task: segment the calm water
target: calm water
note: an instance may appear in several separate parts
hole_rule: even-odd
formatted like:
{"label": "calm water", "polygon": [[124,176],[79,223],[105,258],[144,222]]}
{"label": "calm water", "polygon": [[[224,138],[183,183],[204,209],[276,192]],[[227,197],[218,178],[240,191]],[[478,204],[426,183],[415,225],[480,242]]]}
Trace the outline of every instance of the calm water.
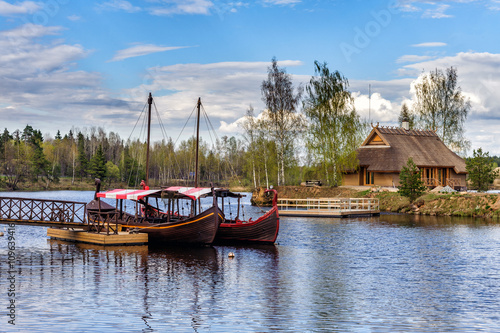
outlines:
{"label": "calm water", "polygon": [[[0,331],[13,332],[248,332],[347,332],[500,332],[500,224],[475,220],[459,220],[388,215],[372,218],[348,219],[322,219],[282,218],[278,242],[275,246],[187,248],[165,249],[138,247],[111,248],[69,243],[47,239],[45,227],[17,226],[15,256],[16,326],[8,324],[8,310],[7,237],[0,237]],[[19,196],[87,201],[92,198],[92,192],[45,192],[15,194]],[[235,252],[235,259],[228,258],[228,252]]]}

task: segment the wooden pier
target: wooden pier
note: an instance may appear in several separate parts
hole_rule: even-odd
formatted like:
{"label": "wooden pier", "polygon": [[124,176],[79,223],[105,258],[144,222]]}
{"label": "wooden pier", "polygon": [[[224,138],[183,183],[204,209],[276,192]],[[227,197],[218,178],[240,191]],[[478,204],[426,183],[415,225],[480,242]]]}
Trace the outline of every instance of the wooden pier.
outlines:
{"label": "wooden pier", "polygon": [[289,199],[284,198],[278,199],[279,215],[282,216],[305,217],[330,217],[337,218],[357,216],[371,216],[380,214],[379,205],[379,199],[373,198],[330,198],[308,199]]}
{"label": "wooden pier", "polygon": [[113,211],[103,215],[107,219],[94,219],[90,222],[87,217],[87,203],[58,200],[51,200],[9,197],[0,197],[0,224],[14,224],[50,227],[47,231],[47,236],[58,239],[74,242],[78,242],[102,245],[127,245],[148,244],[148,235],[144,233],[130,233],[121,231],[121,225],[117,223],[113,223],[115,215]]}

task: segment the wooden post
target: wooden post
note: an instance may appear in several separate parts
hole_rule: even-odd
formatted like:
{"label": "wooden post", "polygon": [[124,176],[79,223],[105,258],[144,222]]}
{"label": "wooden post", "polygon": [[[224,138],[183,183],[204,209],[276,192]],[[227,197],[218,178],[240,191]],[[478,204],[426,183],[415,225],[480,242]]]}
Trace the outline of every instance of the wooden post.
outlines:
{"label": "wooden post", "polygon": [[199,160],[198,156],[199,152],[199,130],[200,116],[201,102],[201,98],[199,98],[197,104],[197,129],[196,146],[195,165],[195,183],[194,187],[198,187],[198,166]]}
{"label": "wooden post", "polygon": [[148,124],[147,141],[147,145],[146,164],[146,177],[145,182],[147,186],[149,183],[149,163],[150,143],[150,136],[151,116],[151,107],[153,99],[152,96],[151,92],[149,93],[148,104]]}

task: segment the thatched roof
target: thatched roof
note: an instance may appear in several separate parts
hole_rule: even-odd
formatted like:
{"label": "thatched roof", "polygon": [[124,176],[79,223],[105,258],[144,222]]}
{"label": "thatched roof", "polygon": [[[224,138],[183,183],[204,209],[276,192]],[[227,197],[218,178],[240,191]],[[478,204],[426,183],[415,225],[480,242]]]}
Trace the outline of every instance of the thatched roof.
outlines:
{"label": "thatched roof", "polygon": [[463,159],[446,147],[434,131],[416,130],[406,130],[399,128],[377,127],[373,128],[371,132],[363,144],[357,151],[360,166],[367,167],[367,171],[378,172],[399,172],[406,163],[411,156],[418,167],[445,168],[453,168],[456,173],[467,173],[464,159]]}

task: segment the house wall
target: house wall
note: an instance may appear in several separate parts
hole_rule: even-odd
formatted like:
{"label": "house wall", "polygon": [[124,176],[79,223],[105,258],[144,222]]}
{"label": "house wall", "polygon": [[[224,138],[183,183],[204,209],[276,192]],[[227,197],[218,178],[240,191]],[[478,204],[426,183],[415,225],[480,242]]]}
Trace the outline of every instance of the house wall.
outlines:
{"label": "house wall", "polygon": [[460,186],[466,186],[466,179],[467,175],[463,174],[458,174],[452,169],[450,173],[450,178],[454,178],[459,179],[460,183]]}
{"label": "house wall", "polygon": [[395,186],[399,186],[399,173],[375,173],[375,177],[374,181],[375,185],[390,187]]}
{"label": "house wall", "polygon": [[[399,185],[399,173],[374,173],[374,184],[366,186],[379,186],[390,187]],[[364,175],[360,178],[359,172],[356,173],[344,175],[343,181],[343,185],[350,186],[356,186],[363,185]]]}
{"label": "house wall", "polygon": [[358,186],[360,185],[359,180],[359,173],[353,173],[351,174],[345,174],[343,178],[343,185],[348,186]]}

